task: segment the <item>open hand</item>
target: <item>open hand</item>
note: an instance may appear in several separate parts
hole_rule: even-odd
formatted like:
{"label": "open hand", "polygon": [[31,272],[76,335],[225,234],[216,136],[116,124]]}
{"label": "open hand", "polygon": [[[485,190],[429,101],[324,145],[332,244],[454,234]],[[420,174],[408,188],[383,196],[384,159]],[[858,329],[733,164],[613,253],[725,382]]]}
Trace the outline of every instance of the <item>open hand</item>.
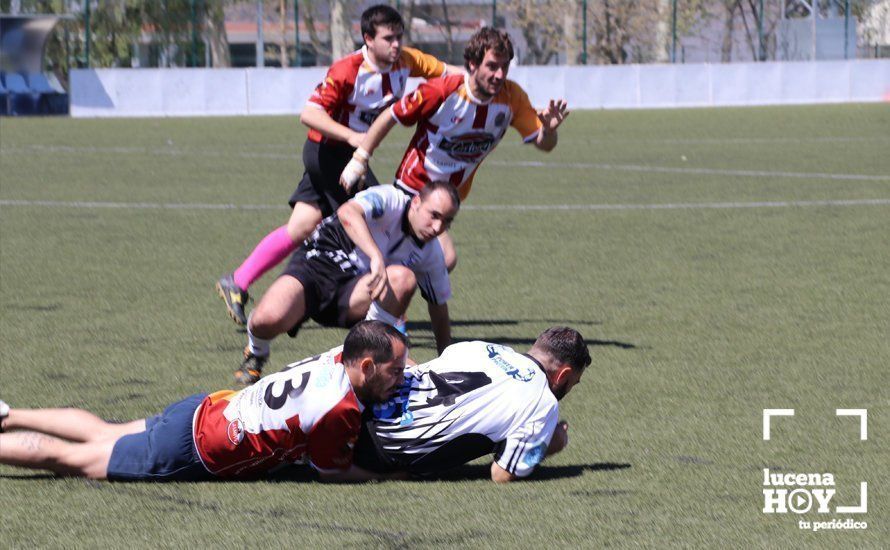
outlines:
{"label": "open hand", "polygon": [[545,109],[538,111],[537,115],[542,124],[544,131],[548,133],[555,131],[562,123],[566,119],[570,113],[567,109],[567,103],[563,100],[555,100],[551,99],[548,105]]}

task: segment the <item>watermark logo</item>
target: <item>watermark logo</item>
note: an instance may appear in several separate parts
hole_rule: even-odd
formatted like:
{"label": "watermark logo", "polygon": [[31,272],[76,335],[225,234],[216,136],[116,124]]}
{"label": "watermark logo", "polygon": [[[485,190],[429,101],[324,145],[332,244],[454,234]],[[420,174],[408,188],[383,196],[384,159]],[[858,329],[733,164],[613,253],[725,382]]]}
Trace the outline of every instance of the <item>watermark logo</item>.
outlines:
{"label": "watermark logo", "polygon": [[[838,484],[833,473],[828,472],[806,473],[772,472],[767,468],[763,468],[763,514],[783,514],[792,513],[801,515],[809,513],[824,514],[867,514],[867,482],[863,481],[859,483],[859,500],[857,505],[838,505],[834,499],[838,494]],[[799,528],[814,531],[833,529],[867,529],[867,523],[850,518],[844,520],[835,518],[827,521],[799,521]],[[770,441],[772,436],[771,430],[774,417],[794,417],[795,409],[763,409],[763,441]],[[836,416],[850,416],[859,418],[859,441],[867,441],[867,409],[836,409]],[[846,490],[842,496],[846,500],[852,491]]]}

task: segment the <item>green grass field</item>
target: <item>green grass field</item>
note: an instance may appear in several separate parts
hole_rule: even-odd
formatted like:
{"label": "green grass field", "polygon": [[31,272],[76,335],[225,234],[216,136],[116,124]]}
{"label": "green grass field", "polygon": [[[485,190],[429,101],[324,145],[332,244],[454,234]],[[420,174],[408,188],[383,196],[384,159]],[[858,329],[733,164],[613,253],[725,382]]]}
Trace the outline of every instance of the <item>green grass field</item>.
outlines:
{"label": "green grass field", "polygon": [[[331,487],[298,475],[280,481],[236,483],[121,484],[64,479],[0,465],[0,547],[194,547],[198,545],[276,547],[773,547],[885,547],[890,539],[890,122],[889,105],[572,113],[561,132],[559,148],[545,156],[510,134],[483,166],[453,232],[460,257],[451,305],[456,339],[485,339],[525,348],[550,324],[570,324],[589,338],[594,363],[582,382],[561,404],[572,434],[568,449],[546,461],[531,480],[499,487],[487,480],[487,460],[434,480]],[[212,287],[217,277],[234,268],[260,238],[287,219],[286,201],[302,171],[299,151],[305,134],[295,117],[269,118],[138,120],[0,119],[0,397],[18,407],[77,405],[118,421],[147,416],[189,393],[229,388],[246,336],[231,323]],[[763,467],[775,472],[834,473],[837,491],[829,514],[763,515]],[[274,343],[272,362],[281,365],[338,345],[345,332],[308,325],[297,340],[282,337]],[[425,361],[435,354],[422,301],[410,310],[414,357]],[[409,133],[392,134],[371,165],[382,181],[391,178]],[[797,522],[837,519],[867,521],[867,530],[802,531]],[[761,440],[764,408],[795,408],[796,417],[774,419],[771,442]],[[859,441],[858,419],[835,417],[836,408],[868,408],[868,441]],[[859,504],[859,481],[868,481],[868,513],[836,514],[832,508]],[[253,288],[257,298],[272,279],[271,273]]]}

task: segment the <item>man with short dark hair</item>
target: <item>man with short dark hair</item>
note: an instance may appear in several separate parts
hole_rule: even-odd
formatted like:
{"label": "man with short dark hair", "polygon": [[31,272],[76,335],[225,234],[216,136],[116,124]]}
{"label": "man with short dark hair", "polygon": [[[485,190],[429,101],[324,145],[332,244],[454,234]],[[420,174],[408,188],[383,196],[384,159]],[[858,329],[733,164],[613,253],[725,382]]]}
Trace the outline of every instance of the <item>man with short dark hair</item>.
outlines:
{"label": "man with short dark hair", "polygon": [[243,361],[235,376],[240,383],[249,384],[258,380],[270,353],[271,340],[285,332],[294,337],[304,321],[310,318],[325,326],[348,327],[365,318],[381,320],[395,325],[406,310],[417,286],[426,301],[438,349],[443,350],[450,342],[450,322],[447,303],[451,296],[450,280],[437,236],[449,228],[458,211],[460,202],[456,190],[447,184],[434,184],[417,196],[409,196],[392,186],[376,186],[361,192],[338,209],[337,214],[325,219],[301,248],[295,252],[283,274],[271,285],[251,315],[248,325],[248,340]]}
{"label": "man with short dark hair", "polygon": [[568,444],[567,423],[559,420],[558,402],[578,383],[591,358],[582,336],[576,330],[566,327],[553,327],[543,332],[526,354],[520,354],[508,347],[480,341],[458,343],[447,348],[438,359],[406,369],[404,384],[388,402],[375,405],[365,417],[355,456],[356,466],[379,473],[406,472],[416,475],[433,474],[492,453],[491,478],[497,482],[507,482],[528,476],[545,457],[560,451]]}
{"label": "man with short dark hair", "polygon": [[[302,154],[305,174],[288,202],[292,210],[288,223],[269,233],[235,271],[220,278],[216,285],[231,317],[239,326],[248,323],[245,311],[250,285],[292,253],[309,235],[323,218],[332,215],[357,189],[347,192],[338,183],[339,175],[350,159],[354,150],[377,115],[403,96],[408,76],[428,78],[462,72],[461,68],[444,64],[434,57],[412,48],[403,47],[404,22],[398,12],[386,5],[376,5],[365,10],[361,17],[362,48],[332,64],[324,80],[318,85],[301,113],[300,121],[310,129]],[[376,177],[369,170],[365,178],[365,186],[377,185]]]}
{"label": "man with short dark hair", "polygon": [[52,471],[56,474],[123,481],[155,481],[225,479],[256,477],[286,464],[309,462],[324,480],[363,480],[383,477],[352,466],[352,457],[364,406],[389,398],[402,381],[407,352],[406,338],[390,325],[373,320],[354,326],[342,346],[295,364],[240,392],[226,390],[208,394],[197,394],[171,405],[154,417],[121,424],[109,423],[82,409],[11,409],[0,400],[0,435],[0,463]]}
{"label": "man with short dark hair", "polygon": [[[416,131],[396,173],[395,185],[409,193],[415,193],[430,181],[447,181],[459,189],[462,201],[468,196],[476,171],[486,156],[496,147],[511,125],[517,130],[525,143],[533,143],[539,149],[549,153],[557,144],[557,129],[568,115],[566,101],[550,100],[549,105],[540,111],[535,111],[526,94],[518,84],[507,79],[513,48],[509,34],[486,26],[471,37],[464,51],[466,74],[449,74],[429,80],[381,114],[370,127],[341,174],[340,181],[345,189],[351,189],[368,171],[369,158],[395,125],[416,126]],[[440,237],[450,271],[456,263],[456,253],[448,233]]]}

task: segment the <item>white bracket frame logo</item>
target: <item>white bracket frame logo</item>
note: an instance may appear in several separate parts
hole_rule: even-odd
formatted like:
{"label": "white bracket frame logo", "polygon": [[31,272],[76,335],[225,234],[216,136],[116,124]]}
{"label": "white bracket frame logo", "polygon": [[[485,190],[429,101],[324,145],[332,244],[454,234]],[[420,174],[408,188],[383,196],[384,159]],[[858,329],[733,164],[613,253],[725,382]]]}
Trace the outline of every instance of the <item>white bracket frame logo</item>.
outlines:
{"label": "white bracket frame logo", "polygon": [[[792,417],[796,414],[794,409],[763,409],[763,441],[771,441],[771,421],[773,417]],[[835,416],[850,416],[859,417],[860,422],[859,441],[867,441],[867,409],[836,409]],[[836,506],[836,513],[867,513],[867,482],[864,481],[860,483],[860,504],[857,506]]]}

